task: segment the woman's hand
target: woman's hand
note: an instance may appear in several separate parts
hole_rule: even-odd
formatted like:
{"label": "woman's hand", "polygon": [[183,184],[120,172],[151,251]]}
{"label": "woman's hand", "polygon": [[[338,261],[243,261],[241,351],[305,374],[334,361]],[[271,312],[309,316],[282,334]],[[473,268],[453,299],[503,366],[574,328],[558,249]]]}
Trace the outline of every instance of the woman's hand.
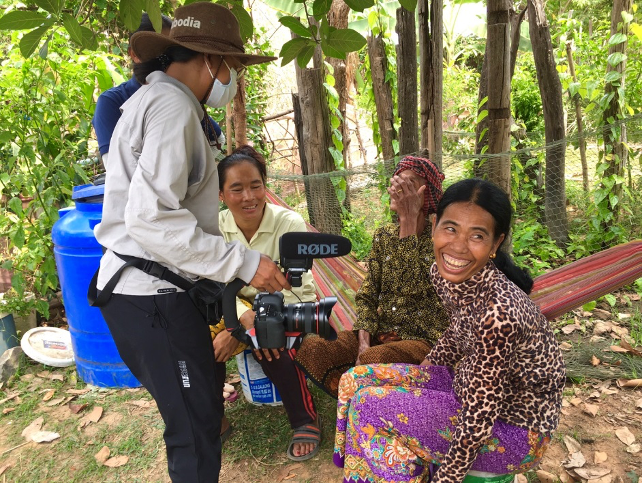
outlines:
{"label": "woman's hand", "polygon": [[355,365],[361,365],[360,359],[360,355],[367,349],[371,347],[371,342],[370,344],[371,337],[370,333],[364,330],[358,330],[358,354]]}
{"label": "woman's hand", "polygon": [[417,232],[417,228],[418,218],[424,203],[424,192],[427,185],[422,185],[417,190],[412,182],[399,176],[394,176],[391,180],[391,185],[387,189],[389,193],[391,201],[395,201],[395,205],[400,225],[400,238],[404,238]]}
{"label": "woman's hand", "polygon": [[420,364],[420,366],[431,366],[433,365],[429,360],[425,358],[425,360],[424,358]]}
{"label": "woman's hand", "polygon": [[272,361],[272,358],[279,359],[280,357],[280,352],[283,352],[284,348],[283,347],[278,349],[254,349],[253,351],[258,360],[262,360],[265,357],[269,362]]}
{"label": "woman's hand", "polygon": [[239,341],[230,334],[227,330],[223,330],[217,335],[213,341],[213,345],[216,362],[225,362],[232,357],[233,352],[237,348]]}

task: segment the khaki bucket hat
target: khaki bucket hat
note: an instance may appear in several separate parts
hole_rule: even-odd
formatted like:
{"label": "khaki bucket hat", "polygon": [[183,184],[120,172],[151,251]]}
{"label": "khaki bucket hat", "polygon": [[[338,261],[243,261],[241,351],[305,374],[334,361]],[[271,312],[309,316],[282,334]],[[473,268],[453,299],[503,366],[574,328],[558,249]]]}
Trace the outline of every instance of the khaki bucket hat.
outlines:
{"label": "khaki bucket hat", "polygon": [[236,57],[245,66],[273,61],[277,57],[246,54],[243,45],[238,21],[232,12],[223,6],[207,2],[196,2],[176,9],[169,36],[154,32],[138,32],[133,35],[130,41],[130,45],[135,54],[140,58],[143,63],[162,55],[170,46],[177,45],[182,46],[197,52]]}

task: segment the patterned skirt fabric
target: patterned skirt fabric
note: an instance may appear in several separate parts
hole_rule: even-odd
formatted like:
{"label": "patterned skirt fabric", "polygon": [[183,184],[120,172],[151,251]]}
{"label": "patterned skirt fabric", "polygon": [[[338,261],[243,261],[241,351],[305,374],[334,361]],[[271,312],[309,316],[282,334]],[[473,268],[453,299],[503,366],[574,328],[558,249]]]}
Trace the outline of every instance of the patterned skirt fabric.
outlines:
{"label": "patterned skirt fabric", "polygon": [[[338,339],[331,341],[315,336],[307,336],[297,352],[296,363],[317,386],[333,397],[337,398],[339,382],[342,375],[355,364],[358,352],[358,342],[357,333],[353,331],[343,331],[338,333]],[[398,363],[419,364],[431,350],[431,346],[426,341],[418,340],[400,340],[381,344],[373,337],[373,346],[363,352],[360,359],[363,364],[390,363]]]}
{"label": "patterned skirt fabric", "polygon": [[[418,482],[428,481],[431,464],[440,464],[449,447],[460,407],[452,388],[452,374],[449,368],[438,366],[422,366],[399,364],[383,364],[355,367],[342,376],[339,388],[334,460],[336,465],[344,468],[344,483]],[[550,440],[549,434],[538,433],[513,426],[499,420],[494,424],[492,436],[483,444],[471,469],[499,474],[522,473],[538,464]]]}

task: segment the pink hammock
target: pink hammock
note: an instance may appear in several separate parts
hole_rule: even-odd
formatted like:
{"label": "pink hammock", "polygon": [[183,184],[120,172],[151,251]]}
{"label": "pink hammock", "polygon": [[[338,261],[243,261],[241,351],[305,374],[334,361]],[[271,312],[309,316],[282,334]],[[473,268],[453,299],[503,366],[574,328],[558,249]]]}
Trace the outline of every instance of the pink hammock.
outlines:
{"label": "pink hammock", "polygon": [[[530,296],[549,320],[553,319],[571,310],[631,283],[642,276],[642,240],[636,240],[613,247],[576,261],[535,278],[534,285]],[[318,297],[336,296],[338,301],[333,310],[333,324],[337,330],[350,330],[356,318],[354,297],[366,274],[366,268],[352,256],[315,260],[312,272],[317,285]],[[283,207],[291,208],[280,198],[268,189],[267,194],[270,201]],[[317,231],[312,225],[307,224],[309,231]]]}

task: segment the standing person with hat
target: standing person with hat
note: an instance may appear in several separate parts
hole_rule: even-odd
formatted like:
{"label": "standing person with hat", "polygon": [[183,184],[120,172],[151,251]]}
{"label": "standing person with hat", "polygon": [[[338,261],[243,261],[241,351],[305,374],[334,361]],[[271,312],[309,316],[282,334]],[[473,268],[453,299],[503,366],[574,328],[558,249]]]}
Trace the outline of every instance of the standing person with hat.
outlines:
{"label": "standing person with hat", "polygon": [[[96,287],[102,292],[114,292],[101,310],[123,360],[155,400],[166,425],[164,434],[170,478],[175,482],[216,482],[220,471],[221,453],[220,431],[223,403],[216,379],[214,358],[207,324],[187,293],[165,279],[167,272],[193,281],[202,278],[225,282],[238,278],[263,291],[275,292],[291,286],[270,258],[235,242],[225,243],[218,226],[218,177],[216,163],[200,121],[206,116],[203,104],[216,108],[226,105],[235,95],[238,76],[247,65],[270,61],[275,58],[245,54],[237,19],[226,7],[210,3],[200,2],[177,8],[169,37],[153,32],[138,32],[131,37],[131,48],[141,62],[134,66],[134,75],[143,86],[121,106],[122,115],[114,130],[109,151],[102,222],[95,227],[96,239],[107,250],[101,261]],[[125,267],[120,255],[142,258],[160,269],[160,278],[131,266]]]}
{"label": "standing person with hat", "polygon": [[[134,76],[130,79],[101,93],[97,100],[92,121],[98,145],[100,159],[105,164],[113,131],[121,115],[120,107],[140,88],[141,84]],[[211,117],[202,119],[202,126],[206,129],[205,122],[212,122],[212,128],[205,132],[211,135],[210,144],[216,156],[221,150],[221,145],[225,143],[225,137],[218,123]],[[144,11],[138,29],[129,35],[129,41],[135,33],[144,31],[155,32],[154,27],[148,14]],[[161,18],[162,26],[161,33],[167,37],[171,29],[172,20],[163,14]],[[141,61],[132,50],[131,46],[128,46],[127,53],[134,65]]]}
{"label": "standing person with hat", "polygon": [[388,189],[390,197],[390,209],[397,214],[398,223],[390,223],[376,230],[368,259],[368,272],[355,297],[357,318],[352,331],[341,331],[334,342],[311,336],[305,338],[297,354],[296,362],[321,389],[336,399],[340,377],[353,365],[400,362],[419,364],[448,325],[448,318],[427,274],[434,261],[433,246],[429,216],[434,213],[442,194],[442,181],[445,177],[430,160],[420,157],[406,156],[398,163]]}

